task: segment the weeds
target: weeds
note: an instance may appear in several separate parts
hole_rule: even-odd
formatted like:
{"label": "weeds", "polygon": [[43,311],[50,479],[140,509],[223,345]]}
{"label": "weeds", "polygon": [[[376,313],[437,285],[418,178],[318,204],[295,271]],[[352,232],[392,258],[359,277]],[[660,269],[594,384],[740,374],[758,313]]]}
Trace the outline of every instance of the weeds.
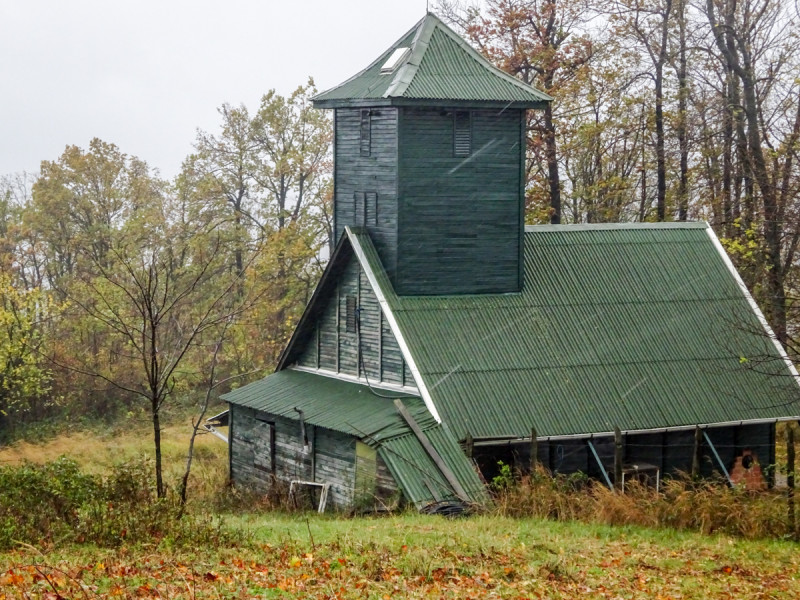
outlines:
{"label": "weeds", "polygon": [[612,525],[635,525],[649,527],[663,527],[707,533],[722,533],[750,539],[765,538],[784,538],[792,535],[787,517],[785,496],[777,491],[751,492],[739,487],[730,487],[720,480],[693,481],[687,476],[665,480],[660,491],[636,482],[627,485],[624,495],[609,489],[603,484],[578,476],[551,475],[541,469],[531,476],[523,476],[512,485],[496,486],[496,511],[503,516],[545,518],[553,520],[574,520]]}
{"label": "weeds", "polygon": [[20,543],[41,547],[71,542],[90,543],[104,547],[138,544],[192,545],[206,543],[217,543],[232,535],[222,531],[219,521],[208,515],[197,514],[178,520],[178,504],[171,499],[157,499],[151,481],[152,466],[149,460],[143,459],[116,466],[107,478],[83,473],[75,462],[65,457],[42,465],[27,464],[0,468],[0,487],[3,491],[0,501],[0,550],[9,549]]}

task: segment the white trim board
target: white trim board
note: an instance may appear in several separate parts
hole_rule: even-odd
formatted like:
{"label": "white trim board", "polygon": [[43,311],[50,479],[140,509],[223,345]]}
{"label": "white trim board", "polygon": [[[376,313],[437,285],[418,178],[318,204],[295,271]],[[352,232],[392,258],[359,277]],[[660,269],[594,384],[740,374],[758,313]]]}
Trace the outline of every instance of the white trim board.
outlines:
{"label": "white trim board", "polygon": [[353,234],[350,227],[346,225],[345,230],[358,260],[366,275],[371,287],[377,298],[382,311],[401,350],[404,359],[407,364],[416,383],[420,395],[429,411],[438,424],[442,420],[426,386],[412,354],[403,336],[394,314],[376,279],[375,275],[370,268],[363,249],[357,236]]}
{"label": "white trim board", "polygon": [[737,284],[770,340],[772,341],[778,353],[784,361],[789,371],[796,383],[800,386],[800,374],[786,352],[784,348],[777,338],[760,308],[751,294],[727,253],[712,228],[707,223],[706,232],[720,255],[724,263],[734,278]]}

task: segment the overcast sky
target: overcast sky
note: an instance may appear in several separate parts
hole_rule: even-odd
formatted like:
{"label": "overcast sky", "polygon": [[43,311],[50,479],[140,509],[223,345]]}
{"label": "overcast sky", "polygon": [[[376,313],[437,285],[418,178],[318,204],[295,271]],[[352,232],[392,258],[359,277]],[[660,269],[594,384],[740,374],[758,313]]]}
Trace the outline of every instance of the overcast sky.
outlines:
{"label": "overcast sky", "polygon": [[41,160],[56,160],[68,144],[86,148],[93,136],[115,144],[124,152],[145,160],[167,178],[176,175],[185,156],[191,152],[197,129],[216,132],[219,124],[217,109],[224,102],[256,109],[261,96],[272,87],[284,96],[313,76],[320,91],[337,84],[363,68],[426,14],[426,0],[136,0],[0,0],[0,175],[37,171]]}

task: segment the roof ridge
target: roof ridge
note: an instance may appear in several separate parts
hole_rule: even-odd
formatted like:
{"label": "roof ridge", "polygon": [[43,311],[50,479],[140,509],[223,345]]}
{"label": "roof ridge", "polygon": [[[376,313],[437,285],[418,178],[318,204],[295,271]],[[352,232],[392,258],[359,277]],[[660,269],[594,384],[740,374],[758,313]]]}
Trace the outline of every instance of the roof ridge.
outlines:
{"label": "roof ridge", "polygon": [[554,98],[546,93],[525,82],[495,66],[485,57],[481,54],[470,44],[445,23],[434,14],[428,14],[435,20],[436,26],[452,40],[458,44],[474,60],[482,67],[510,83],[529,93],[533,93],[541,96],[542,101],[550,101]]}
{"label": "roof ridge", "polygon": [[412,43],[411,53],[406,59],[402,66],[398,70],[391,84],[383,96],[386,98],[403,95],[413,80],[428,48],[431,37],[436,28],[438,19],[429,12],[417,26],[419,28]]}
{"label": "roof ridge", "polygon": [[372,62],[367,66],[349,78],[317,94],[312,101],[327,94],[332,91],[345,85],[358,78],[371,69],[383,60],[385,61],[404,39],[421,26],[426,17],[423,17],[394,42]]}

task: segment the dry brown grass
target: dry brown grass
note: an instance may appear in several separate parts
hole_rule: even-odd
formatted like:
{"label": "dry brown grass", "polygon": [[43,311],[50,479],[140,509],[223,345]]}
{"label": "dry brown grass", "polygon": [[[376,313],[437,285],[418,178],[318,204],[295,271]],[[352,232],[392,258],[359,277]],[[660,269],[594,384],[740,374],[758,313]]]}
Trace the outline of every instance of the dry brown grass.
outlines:
{"label": "dry brown grass", "polygon": [[601,483],[560,476],[552,477],[542,470],[533,477],[525,477],[497,494],[496,503],[497,511],[503,515],[518,517],[536,517],[557,520],[572,520],[611,525],[634,525],[648,527],[663,527],[707,533],[724,533],[750,539],[791,537],[785,492],[778,490],[751,492],[741,488],[731,488],[719,480],[690,481],[689,477],[665,480],[659,493],[649,486],[635,484],[627,486],[625,495],[610,489]]}
{"label": "dry brown grass", "polygon": [[[148,423],[136,422],[128,427],[105,432],[79,431],[58,436],[40,443],[20,441],[6,447],[0,447],[0,466],[12,466],[26,463],[43,464],[64,456],[76,461],[85,473],[105,475],[116,465],[127,463],[145,456],[152,457],[154,453],[152,431]],[[215,496],[224,485],[227,478],[227,445],[213,435],[203,434],[196,439],[189,499],[205,499]],[[168,485],[176,486],[184,470],[189,440],[192,430],[189,418],[183,423],[170,424],[162,429],[162,451],[165,479]]]}

